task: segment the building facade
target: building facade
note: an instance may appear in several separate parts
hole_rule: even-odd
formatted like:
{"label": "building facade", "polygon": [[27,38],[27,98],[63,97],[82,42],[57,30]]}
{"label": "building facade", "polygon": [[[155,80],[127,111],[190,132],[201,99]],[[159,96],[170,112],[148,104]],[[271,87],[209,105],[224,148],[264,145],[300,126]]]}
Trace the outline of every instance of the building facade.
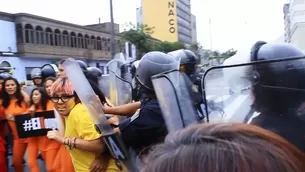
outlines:
{"label": "building facade", "polygon": [[142,6],[139,8],[137,8],[137,24],[144,24],[154,28],[154,32],[151,36],[162,41],[166,41],[173,42],[180,41],[188,45],[192,45],[192,40],[194,40],[197,34],[191,34],[197,30],[192,28],[192,23],[197,23],[191,19],[196,20],[195,16],[192,17],[191,11],[190,0],[142,0]]}
{"label": "building facade", "polygon": [[[103,23],[92,25],[82,26],[34,15],[22,13],[12,14],[0,12],[0,36],[2,40],[0,42],[0,62],[9,63],[14,70],[14,76],[19,80],[25,80],[29,79],[27,76],[32,68],[40,67],[45,64],[50,63],[54,63],[60,59],[71,57],[86,61],[90,66],[99,67],[102,71],[107,72],[106,65],[111,58],[111,44],[110,40],[111,36],[109,28],[111,28],[111,23]],[[116,34],[115,38],[117,42],[116,52],[124,52],[124,44],[120,42],[119,30],[119,26],[117,23],[115,27]],[[11,55],[1,56],[1,53],[9,53]]]}
{"label": "building facade", "polygon": [[305,50],[305,40],[304,36],[305,32],[305,1],[303,0],[290,0],[290,2],[284,5],[283,10],[284,14],[285,30],[285,42],[290,43],[296,46],[301,49]]}
{"label": "building facade", "polygon": [[192,40],[192,44],[196,44],[197,42],[197,29],[196,16],[192,14],[191,25],[192,26],[191,30]]}

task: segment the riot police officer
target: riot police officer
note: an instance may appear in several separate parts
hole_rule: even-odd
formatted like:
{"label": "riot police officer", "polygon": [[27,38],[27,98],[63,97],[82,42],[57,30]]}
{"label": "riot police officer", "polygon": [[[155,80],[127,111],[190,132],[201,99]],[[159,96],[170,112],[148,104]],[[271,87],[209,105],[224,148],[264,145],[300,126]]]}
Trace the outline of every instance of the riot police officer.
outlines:
{"label": "riot police officer", "polygon": [[85,73],[86,78],[91,80],[97,85],[99,85],[99,83],[101,79],[103,72],[101,71],[102,70],[96,67],[88,67]]}
{"label": "riot police officer", "polygon": [[131,70],[132,84],[132,100],[135,101],[139,101],[140,98],[139,97],[137,93],[138,87],[140,86],[135,77],[136,76],[136,72],[139,64],[140,62],[140,60],[137,60],[133,62],[131,66]]}
{"label": "riot police officer", "polygon": [[43,85],[42,84],[41,69],[39,68],[34,68],[31,72],[31,78],[33,81],[34,85],[39,87],[39,86]]}
{"label": "riot police officer", "polygon": [[162,141],[167,134],[167,128],[164,121],[162,113],[155,94],[153,85],[151,79],[152,76],[163,72],[172,70],[177,69],[178,65],[177,61],[173,57],[168,55],[161,52],[149,52],[143,56],[139,64],[135,77],[140,85],[138,92],[141,98],[141,108],[131,117],[124,120],[118,124],[118,128],[115,130],[119,130],[122,138],[127,147],[130,147],[134,149],[137,155],[142,154],[144,150],[152,145]]}
{"label": "riot police officer", "polygon": [[42,66],[41,72],[41,76],[43,83],[45,79],[49,77],[57,77],[57,73],[58,69],[55,65],[50,64],[46,64]]}
{"label": "riot police officer", "polygon": [[202,94],[202,88],[201,84],[202,74],[198,73],[197,69],[197,65],[200,63],[200,59],[191,51],[186,49],[181,49],[179,50],[173,51],[168,53],[168,54],[173,56],[177,59],[176,60],[180,62],[180,68],[179,66],[180,71],[185,73],[189,78],[192,81],[193,85],[189,87],[191,87],[191,92],[194,104],[197,109],[199,113],[198,114],[201,120],[205,115],[204,112],[201,107],[201,105],[205,105],[204,100]]}
{"label": "riot police officer", "polygon": [[[282,61],[274,63],[261,64],[259,65],[254,65],[251,69],[255,75],[250,78],[253,84],[252,89],[252,93],[254,96],[254,102],[252,107],[260,114],[253,119],[250,123],[272,131],[280,135],[303,151],[305,151],[305,122],[300,119],[298,115],[305,115],[303,114],[298,114],[300,108],[305,101],[305,72],[304,63],[305,59],[295,59],[297,60]],[[304,56],[304,52],[289,44],[281,44],[267,43],[259,40],[252,48],[250,58],[252,62],[264,60],[287,59],[298,56]]]}
{"label": "riot police officer", "polygon": [[81,60],[76,60],[77,62],[80,66],[84,73],[85,70],[86,72],[88,67],[87,63]]}

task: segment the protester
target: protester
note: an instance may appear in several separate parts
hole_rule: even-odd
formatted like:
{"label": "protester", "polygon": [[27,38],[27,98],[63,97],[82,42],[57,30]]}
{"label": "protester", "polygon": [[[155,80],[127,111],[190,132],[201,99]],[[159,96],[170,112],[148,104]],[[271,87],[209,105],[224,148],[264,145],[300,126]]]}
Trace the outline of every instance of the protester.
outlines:
{"label": "protester", "polygon": [[21,92],[20,88],[20,84],[18,82],[15,78],[10,77],[5,79],[2,85],[3,90],[2,93],[2,99],[3,97],[2,106],[3,106],[5,115],[12,132],[14,138],[13,145],[13,164],[15,171],[16,172],[23,172],[24,169],[23,164],[23,159],[27,146],[27,139],[25,139],[19,138],[16,127],[15,120],[14,116],[23,114],[28,112],[28,108],[24,97]]}
{"label": "protester", "polygon": [[[61,135],[58,131],[49,131],[47,136],[50,139],[56,140],[58,142],[65,145],[70,153],[75,171],[90,171],[90,168],[105,168],[107,172],[115,172],[119,171],[118,167],[113,159],[108,160],[109,157],[101,156],[105,149],[105,144],[101,141],[101,136],[96,130],[93,122],[89,115],[89,113],[84,105],[80,101],[73,89],[71,83],[68,78],[58,78],[52,86],[51,91],[51,99],[54,104],[54,106],[59,113],[59,114],[64,116],[66,121],[65,136]],[[96,161],[100,162],[100,167],[90,166]]]}
{"label": "protester", "polygon": [[305,172],[304,154],[297,148],[281,137],[267,130],[257,127],[253,125],[237,123],[222,123],[214,124],[210,124],[205,124],[195,125],[167,136],[164,143],[159,145],[152,151],[144,162],[142,172],[200,172],[204,171],[211,172],[222,172],[226,171],[233,172],[284,172]]}

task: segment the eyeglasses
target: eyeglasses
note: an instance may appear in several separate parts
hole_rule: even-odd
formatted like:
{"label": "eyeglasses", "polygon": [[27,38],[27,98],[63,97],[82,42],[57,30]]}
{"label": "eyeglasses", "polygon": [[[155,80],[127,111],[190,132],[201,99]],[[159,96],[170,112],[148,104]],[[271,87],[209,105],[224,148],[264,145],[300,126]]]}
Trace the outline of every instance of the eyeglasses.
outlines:
{"label": "eyeglasses", "polygon": [[51,97],[51,101],[55,103],[58,103],[59,100],[63,101],[61,102],[66,102],[70,100],[70,98],[74,97],[74,95],[61,95],[63,96],[58,97],[60,96],[56,97],[58,96],[54,97]]}

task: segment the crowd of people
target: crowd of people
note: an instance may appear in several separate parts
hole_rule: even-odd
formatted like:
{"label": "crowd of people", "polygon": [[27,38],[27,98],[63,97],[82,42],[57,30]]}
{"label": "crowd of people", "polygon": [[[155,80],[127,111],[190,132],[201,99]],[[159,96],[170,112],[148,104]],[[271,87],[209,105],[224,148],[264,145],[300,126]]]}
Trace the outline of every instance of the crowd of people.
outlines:
{"label": "crowd of people", "polygon": [[[305,84],[304,80],[305,69],[302,65],[304,53],[291,45],[285,44],[274,44],[263,42],[257,42],[254,46],[248,58],[253,62],[272,60],[261,67],[254,65],[250,66],[256,70],[255,77],[248,78],[256,83],[250,88],[253,95],[253,109],[260,114],[247,123],[237,123],[223,122],[215,123],[201,122],[207,118],[208,112],[200,108],[202,104],[207,104],[201,86],[201,81],[195,73],[198,59],[194,53],[188,50],[180,50],[166,54],[162,52],[150,52],[144,55],[134,68],[133,79],[133,97],[134,101],[127,104],[114,106],[105,95],[99,85],[102,73],[98,68],[90,67],[82,61],[77,61],[93,90],[103,106],[103,112],[113,115],[108,118],[108,122],[119,135],[129,153],[135,168],[129,169],[109,151],[108,146],[103,139],[103,132],[98,132],[89,112],[78,96],[75,90],[77,86],[72,84],[66,74],[63,66],[64,60],[59,62],[55,71],[51,65],[42,67],[39,72],[31,75],[35,86],[29,90],[25,88],[14,78],[6,73],[0,74],[0,165],[0,171],[7,172],[8,168],[9,145],[12,146],[12,165],[15,172],[24,172],[24,162],[29,166],[31,172],[40,172],[38,160],[40,154],[48,172],[115,172],[122,171],[139,172],[198,172],[202,171],[215,172],[250,172],[254,171],[265,172],[305,172],[305,136],[305,127],[301,111],[305,97]],[[175,132],[169,132],[168,125],[171,121],[166,121],[165,113],[159,103],[162,96],[156,94],[156,88],[152,80],[152,76],[178,70],[195,85],[197,89],[190,89],[190,101],[196,110],[197,122]],[[27,115],[31,118],[37,117],[38,112],[52,111],[57,121],[57,129],[47,129],[44,135],[20,138],[19,132],[20,124],[15,121],[18,116]],[[281,63],[273,64],[273,59],[277,59]],[[23,158],[27,150],[27,158]]]}

